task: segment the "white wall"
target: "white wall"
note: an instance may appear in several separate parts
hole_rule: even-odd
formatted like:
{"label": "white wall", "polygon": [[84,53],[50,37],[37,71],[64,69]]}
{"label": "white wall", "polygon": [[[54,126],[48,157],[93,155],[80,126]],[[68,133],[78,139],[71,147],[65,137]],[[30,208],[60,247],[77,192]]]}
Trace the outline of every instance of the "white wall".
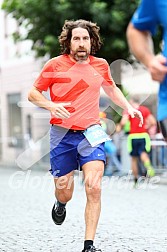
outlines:
{"label": "white wall", "polygon": [[[10,61],[14,60],[18,57],[21,57],[29,55],[33,55],[32,51],[30,50],[31,48],[32,42],[27,40],[27,41],[17,43],[17,44],[14,43],[12,35],[13,33],[19,30],[22,34],[25,34],[26,32],[24,28],[25,27],[19,27],[16,21],[12,18],[11,14],[9,14],[5,13],[1,8],[0,11],[0,22],[1,26],[0,39],[0,45],[1,43],[0,50],[0,64],[2,65],[6,63],[6,61]],[[3,0],[0,0],[0,7],[2,4]]]}

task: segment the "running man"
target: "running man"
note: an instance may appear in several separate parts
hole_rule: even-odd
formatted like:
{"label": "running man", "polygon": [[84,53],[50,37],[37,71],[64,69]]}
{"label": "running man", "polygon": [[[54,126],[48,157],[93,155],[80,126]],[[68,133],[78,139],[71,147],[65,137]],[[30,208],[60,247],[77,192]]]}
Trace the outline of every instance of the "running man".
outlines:
{"label": "running man", "polygon": [[[139,117],[141,125],[143,120],[141,112],[135,109],[130,105],[112,79],[108,63],[104,59],[93,56],[100,48],[102,43],[99,33],[99,27],[94,23],[84,20],[78,20],[74,21],[65,21],[59,40],[61,48],[61,55],[51,59],[45,65],[29,93],[28,98],[31,102],[50,111],[51,115],[50,146],[50,154],[51,172],[53,176],[55,184],[55,194],[56,200],[52,210],[52,217],[55,224],[60,225],[64,222],[66,215],[66,204],[72,198],[74,187],[73,175],[76,168],[81,167],[84,177],[87,200],[85,210],[85,238],[83,252],[94,252],[103,250],[95,248],[93,243],[101,210],[101,182],[104,170],[104,165],[106,160],[105,155],[104,144],[106,137],[100,125],[99,110],[99,105],[100,87],[102,86],[105,91],[114,103],[126,110],[132,118]],[[51,100],[49,100],[42,94],[49,89]]]}
{"label": "running man", "polygon": [[153,168],[149,157],[149,153],[151,149],[151,144],[150,137],[148,133],[149,128],[156,126],[156,120],[149,110],[146,106],[141,106],[138,99],[134,98],[130,100],[130,102],[134,108],[138,109],[142,113],[143,117],[143,123],[142,127],[139,127],[138,124],[139,122],[137,118],[133,119],[125,112],[120,122],[121,128],[125,125],[127,121],[130,121],[130,131],[128,137],[128,151],[131,157],[131,168],[133,173],[135,185],[137,185],[138,180],[139,176],[138,165],[138,159],[139,157],[143,164],[146,169],[148,177],[152,177],[156,174]]}

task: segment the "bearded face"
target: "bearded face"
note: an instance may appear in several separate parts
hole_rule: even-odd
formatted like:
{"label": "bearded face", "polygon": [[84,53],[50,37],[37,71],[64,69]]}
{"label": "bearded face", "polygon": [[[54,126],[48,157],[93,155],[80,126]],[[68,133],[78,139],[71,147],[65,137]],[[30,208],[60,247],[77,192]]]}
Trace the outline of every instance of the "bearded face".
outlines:
{"label": "bearded face", "polygon": [[72,31],[71,43],[70,50],[70,56],[77,61],[83,61],[87,60],[88,57],[90,53],[91,47],[91,42],[89,34],[87,30],[83,28],[77,27],[79,28],[74,28]]}

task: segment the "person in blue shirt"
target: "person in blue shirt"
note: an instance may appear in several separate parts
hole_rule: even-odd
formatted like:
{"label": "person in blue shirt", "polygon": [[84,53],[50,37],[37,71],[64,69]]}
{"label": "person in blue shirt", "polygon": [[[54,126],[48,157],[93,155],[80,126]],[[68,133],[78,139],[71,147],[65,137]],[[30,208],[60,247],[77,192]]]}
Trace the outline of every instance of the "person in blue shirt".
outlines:
{"label": "person in blue shirt", "polygon": [[[141,0],[140,4],[138,8],[135,12],[127,28],[127,40],[131,51],[137,59],[145,65],[149,71],[151,75],[153,80],[160,82],[159,92],[158,97],[158,103],[157,118],[160,124],[161,130],[165,140],[167,141],[167,1],[161,0]],[[154,46],[152,38],[156,33],[157,28],[160,24],[163,30],[163,34],[162,41],[163,39],[162,48],[162,53],[158,55],[155,55],[154,50]]]}

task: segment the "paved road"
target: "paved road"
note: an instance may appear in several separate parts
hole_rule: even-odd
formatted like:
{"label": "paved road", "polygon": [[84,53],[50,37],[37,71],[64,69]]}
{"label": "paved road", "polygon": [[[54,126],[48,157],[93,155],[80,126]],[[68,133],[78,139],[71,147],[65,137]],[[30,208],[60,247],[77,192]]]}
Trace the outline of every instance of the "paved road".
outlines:
{"label": "paved road", "polygon": [[[67,206],[67,217],[63,226],[57,226],[52,222],[50,212],[54,201],[53,184],[52,178],[48,172],[34,170],[24,172],[20,170],[4,169],[0,167],[0,207],[1,211],[0,228],[0,251],[11,252],[20,252],[24,251],[29,252],[81,252],[83,244],[84,232],[84,216],[85,195],[83,186],[81,182],[81,176],[75,176],[75,188],[73,200]],[[95,245],[101,248],[103,252],[140,252],[144,251],[151,252],[167,252],[167,185],[158,184],[154,185],[146,184],[142,184],[138,189],[134,189],[132,182],[126,181],[119,179],[104,177],[103,183],[102,204],[102,211],[95,241]]]}

